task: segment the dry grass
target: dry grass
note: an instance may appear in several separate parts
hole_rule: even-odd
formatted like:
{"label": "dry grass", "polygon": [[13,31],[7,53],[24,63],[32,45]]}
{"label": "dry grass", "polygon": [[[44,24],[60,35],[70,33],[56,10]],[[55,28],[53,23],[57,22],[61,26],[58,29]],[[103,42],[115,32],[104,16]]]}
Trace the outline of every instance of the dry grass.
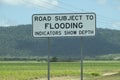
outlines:
{"label": "dry grass", "polygon": [[[80,80],[80,78],[78,77],[71,76],[73,77],[67,76],[63,76],[65,77],[52,77],[51,80]],[[33,79],[36,80],[49,80],[46,78],[42,78],[40,79]]]}
{"label": "dry grass", "polygon": [[[95,76],[94,77],[93,76],[84,76],[84,80],[120,80],[120,73],[106,73],[107,75],[105,75],[104,74],[100,76],[97,76],[95,77]],[[61,76],[61,77],[52,77],[52,78],[50,78],[50,80],[80,80],[80,77],[75,77],[75,76],[64,76],[64,77]],[[49,80],[47,78],[33,79],[33,80]],[[103,75],[104,75],[104,76]]]}

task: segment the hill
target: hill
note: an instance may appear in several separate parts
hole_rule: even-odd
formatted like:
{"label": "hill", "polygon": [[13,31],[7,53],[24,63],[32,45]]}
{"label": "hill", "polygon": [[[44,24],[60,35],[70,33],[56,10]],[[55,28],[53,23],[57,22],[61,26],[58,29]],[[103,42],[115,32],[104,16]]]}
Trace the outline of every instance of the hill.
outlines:
{"label": "hill", "polygon": [[[48,42],[46,38],[34,38],[32,35],[32,26],[30,25],[19,25],[19,26],[1,27],[0,28],[0,56],[3,57],[33,57],[37,56],[41,57],[43,56],[47,56],[48,51],[47,48],[47,42]],[[118,30],[100,29],[96,29],[96,36],[94,37],[83,37],[83,48],[84,56],[87,57],[92,57],[104,55],[111,54],[119,54],[120,52],[120,31]],[[62,57],[73,57],[77,58],[80,57],[80,37],[62,37],[58,38],[51,38],[51,56]]]}

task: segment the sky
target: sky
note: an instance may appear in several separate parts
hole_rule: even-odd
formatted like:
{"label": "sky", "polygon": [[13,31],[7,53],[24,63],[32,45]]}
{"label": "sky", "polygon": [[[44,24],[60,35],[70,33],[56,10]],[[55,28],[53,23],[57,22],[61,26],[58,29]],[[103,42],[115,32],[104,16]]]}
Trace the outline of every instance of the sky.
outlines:
{"label": "sky", "polygon": [[32,24],[32,15],[35,14],[41,14],[58,13],[85,13],[92,12],[96,13],[97,25],[96,27],[99,28],[104,28],[111,29],[120,30],[120,0],[0,0],[0,26],[4,26],[5,27],[17,25],[28,24]]}

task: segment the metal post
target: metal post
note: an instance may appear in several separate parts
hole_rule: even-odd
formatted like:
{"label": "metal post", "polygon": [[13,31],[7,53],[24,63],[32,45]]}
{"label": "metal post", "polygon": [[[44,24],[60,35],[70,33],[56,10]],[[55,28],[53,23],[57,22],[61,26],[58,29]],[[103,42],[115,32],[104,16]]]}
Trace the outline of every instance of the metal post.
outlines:
{"label": "metal post", "polygon": [[80,45],[81,43],[80,48],[80,53],[81,57],[80,55],[81,59],[81,80],[83,80],[83,38],[81,36]]}
{"label": "metal post", "polygon": [[50,38],[48,36],[48,80],[50,80]]}

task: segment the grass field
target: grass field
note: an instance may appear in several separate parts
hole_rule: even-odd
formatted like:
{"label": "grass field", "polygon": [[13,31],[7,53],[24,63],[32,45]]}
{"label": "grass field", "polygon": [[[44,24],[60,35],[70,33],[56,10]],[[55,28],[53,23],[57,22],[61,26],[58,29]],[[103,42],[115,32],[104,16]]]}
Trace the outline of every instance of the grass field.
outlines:
{"label": "grass field", "polygon": [[[0,80],[47,80],[47,63],[45,62],[40,62],[24,61],[1,61],[0,64]],[[84,80],[120,80],[120,61],[84,61]],[[51,77],[54,78],[50,80],[81,80],[79,79],[80,73],[80,63],[78,62],[52,62],[51,65]],[[60,79],[55,79],[58,78]]]}

